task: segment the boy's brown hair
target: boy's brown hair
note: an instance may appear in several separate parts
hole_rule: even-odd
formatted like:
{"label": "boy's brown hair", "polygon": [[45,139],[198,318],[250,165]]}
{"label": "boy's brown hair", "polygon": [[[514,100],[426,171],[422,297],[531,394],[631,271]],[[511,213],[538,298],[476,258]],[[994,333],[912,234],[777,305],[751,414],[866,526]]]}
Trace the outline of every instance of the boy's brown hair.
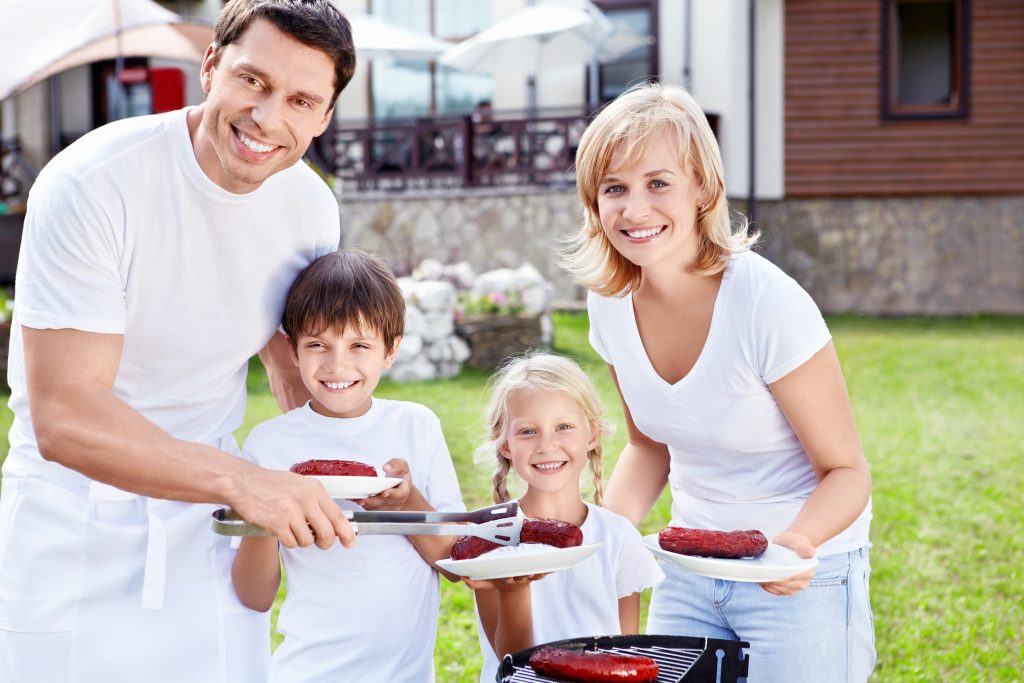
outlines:
{"label": "boy's brown hair", "polygon": [[323,255],[315,260],[299,273],[287,295],[282,325],[294,350],[300,335],[317,336],[330,328],[345,329],[351,326],[378,333],[389,351],[393,350],[396,340],[404,334],[405,304],[403,295],[390,268],[378,257],[357,249],[343,249]]}

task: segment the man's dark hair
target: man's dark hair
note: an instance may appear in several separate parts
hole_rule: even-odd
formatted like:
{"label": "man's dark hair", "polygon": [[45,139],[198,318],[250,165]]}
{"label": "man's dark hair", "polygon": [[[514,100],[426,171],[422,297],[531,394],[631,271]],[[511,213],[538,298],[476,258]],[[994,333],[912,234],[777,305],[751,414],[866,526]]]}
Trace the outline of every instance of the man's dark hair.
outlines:
{"label": "man's dark hair", "polygon": [[300,272],[288,292],[283,319],[283,327],[294,349],[300,335],[316,336],[331,328],[341,330],[351,326],[378,333],[389,351],[393,349],[397,339],[404,334],[405,304],[403,295],[390,268],[379,258],[358,249],[344,249],[321,256]]}
{"label": "man's dark hair", "polygon": [[333,109],[340,93],[352,78],[357,62],[350,23],[329,0],[230,0],[220,12],[214,25],[215,65],[224,47],[238,40],[256,19],[266,19],[278,29],[302,43],[327,54],[335,65],[335,88],[330,104]]}

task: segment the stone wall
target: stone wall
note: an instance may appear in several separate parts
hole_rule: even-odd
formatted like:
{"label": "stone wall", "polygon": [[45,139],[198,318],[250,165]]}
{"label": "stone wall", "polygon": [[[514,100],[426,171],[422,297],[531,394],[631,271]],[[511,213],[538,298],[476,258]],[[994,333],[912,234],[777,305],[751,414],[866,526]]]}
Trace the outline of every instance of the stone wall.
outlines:
{"label": "stone wall", "polygon": [[[802,199],[757,203],[757,221],[764,235],[756,249],[779,265],[807,288],[824,312],[854,311],[872,314],[964,314],[984,312],[1024,314],[1024,197],[1017,196],[896,198]],[[558,266],[557,238],[574,228],[582,216],[575,191],[494,191],[423,196],[347,195],[342,202],[345,243],[379,253],[402,273],[429,256],[450,264],[465,259],[478,272],[531,262],[552,285],[557,299],[581,299],[584,295]],[[744,202],[735,201],[732,208],[745,212]]]}

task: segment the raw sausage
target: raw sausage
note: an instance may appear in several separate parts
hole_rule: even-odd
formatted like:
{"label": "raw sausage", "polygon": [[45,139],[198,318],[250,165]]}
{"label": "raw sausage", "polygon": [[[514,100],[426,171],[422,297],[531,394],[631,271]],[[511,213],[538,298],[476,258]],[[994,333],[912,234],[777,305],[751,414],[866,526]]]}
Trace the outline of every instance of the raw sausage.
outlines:
{"label": "raw sausage", "polygon": [[659,532],[659,544],[662,549],[680,554],[732,559],[761,556],[766,550],[768,543],[763,533],[758,530],[734,531],[729,532],[679,527],[668,527]]}
{"label": "raw sausage", "polygon": [[[539,543],[563,548],[582,545],[583,536],[580,528],[570,523],[558,520],[535,518],[528,518],[524,520],[520,536],[520,543]],[[471,536],[463,536],[458,539],[452,548],[451,559],[456,560],[471,559],[503,546],[484,539]]]}
{"label": "raw sausage", "polygon": [[626,654],[586,651],[576,651],[550,647],[542,647],[532,653],[529,660],[530,667],[539,675],[568,681],[584,683],[616,683],[625,681],[645,683],[655,681],[659,673],[659,667],[656,661],[648,657]]}
{"label": "raw sausage", "polygon": [[374,467],[362,462],[345,460],[333,460],[315,459],[297,463],[291,466],[290,471],[304,475],[329,476],[363,476],[374,477],[378,476]]}

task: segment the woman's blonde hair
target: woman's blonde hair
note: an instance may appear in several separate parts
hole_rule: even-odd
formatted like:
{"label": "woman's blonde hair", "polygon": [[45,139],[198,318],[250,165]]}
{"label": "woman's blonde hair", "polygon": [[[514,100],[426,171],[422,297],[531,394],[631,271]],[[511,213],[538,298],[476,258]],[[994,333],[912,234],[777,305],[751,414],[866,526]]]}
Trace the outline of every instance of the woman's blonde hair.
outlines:
{"label": "woman's blonde hair", "polygon": [[633,87],[605,107],[585,130],[576,154],[577,185],[584,212],[581,227],[566,239],[563,251],[563,264],[579,283],[605,296],[622,296],[636,290],[641,280],[640,269],[617,252],[606,236],[600,220],[598,204],[599,186],[615,155],[622,149],[626,159],[642,159],[658,144],[661,133],[667,133],[676,141],[681,167],[691,172],[697,191],[698,260],[692,271],[702,275],[713,275],[723,271],[731,254],[750,248],[758,235],[748,235],[746,221],[733,230],[730,223],[723,168],[718,144],[703,112],[693,97],[681,87],[651,83]]}
{"label": "woman's blonde hair", "polygon": [[598,436],[596,444],[587,454],[593,478],[595,504],[602,505],[603,499],[601,437],[610,433],[610,425],[604,420],[602,406],[592,382],[585,372],[571,359],[548,352],[532,352],[506,361],[491,380],[490,399],[484,414],[486,429],[485,441],[475,451],[475,462],[485,465],[488,460],[496,463],[497,467],[493,479],[493,496],[496,504],[510,500],[507,483],[511,462],[500,450],[507,443],[511,398],[518,391],[533,389],[562,392],[578,405],[593,434]]}

